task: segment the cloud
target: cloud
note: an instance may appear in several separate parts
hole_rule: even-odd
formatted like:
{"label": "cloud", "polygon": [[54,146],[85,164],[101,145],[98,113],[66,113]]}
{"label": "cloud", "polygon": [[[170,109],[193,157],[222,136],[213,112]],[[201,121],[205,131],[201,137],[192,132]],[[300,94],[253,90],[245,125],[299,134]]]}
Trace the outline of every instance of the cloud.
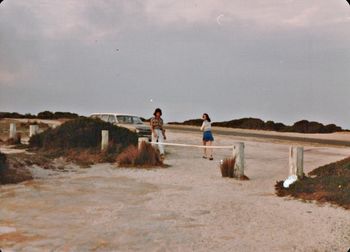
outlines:
{"label": "cloud", "polygon": [[[306,1],[294,0],[183,0],[140,0],[136,1],[122,0],[97,0],[81,1],[66,0],[62,1],[6,1],[0,10],[2,15],[15,15],[20,17],[23,13],[32,17],[31,23],[48,39],[69,38],[73,34],[82,40],[92,41],[113,36],[131,29],[138,29],[140,25],[146,25],[164,28],[184,28],[195,25],[206,26],[217,25],[216,18],[220,15],[224,15],[221,19],[223,25],[247,24],[262,29],[284,29],[350,22],[348,8],[346,1],[330,1],[310,0]],[[35,32],[35,29],[29,30],[23,26],[17,28],[24,34]]]}
{"label": "cloud", "polygon": [[144,11],[147,17],[153,22],[158,25],[163,26],[178,24],[186,25],[187,24],[196,24],[209,25],[214,23],[218,15],[224,14],[227,24],[235,22],[249,22],[261,28],[285,28],[298,26],[301,27],[329,23],[348,21],[349,14],[348,7],[345,3],[315,0],[308,1],[286,0],[257,0],[253,1],[231,0],[195,0],[189,1],[167,0],[145,0]]}

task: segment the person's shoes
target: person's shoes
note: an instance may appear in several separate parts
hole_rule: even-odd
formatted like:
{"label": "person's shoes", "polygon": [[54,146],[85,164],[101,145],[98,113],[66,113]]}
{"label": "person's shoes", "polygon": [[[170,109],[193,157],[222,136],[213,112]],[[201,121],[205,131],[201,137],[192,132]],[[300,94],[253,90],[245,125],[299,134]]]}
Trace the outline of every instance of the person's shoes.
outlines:
{"label": "person's shoes", "polygon": [[209,159],[210,160],[212,161],[213,159],[212,155]]}
{"label": "person's shoes", "polygon": [[203,156],[203,159],[207,159],[207,157],[205,156]]}

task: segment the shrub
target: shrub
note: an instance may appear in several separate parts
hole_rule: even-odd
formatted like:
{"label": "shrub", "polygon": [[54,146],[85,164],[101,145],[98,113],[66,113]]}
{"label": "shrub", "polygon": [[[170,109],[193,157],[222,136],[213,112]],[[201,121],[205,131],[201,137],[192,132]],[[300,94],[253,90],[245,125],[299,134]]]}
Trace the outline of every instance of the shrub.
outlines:
{"label": "shrub", "polygon": [[[264,122],[263,120],[256,118],[241,118],[243,119],[238,119],[227,121],[219,122],[215,122],[211,124],[214,126],[245,129],[264,130],[283,132],[313,133],[330,133],[344,131],[341,127],[337,126],[334,124],[326,125],[316,122],[310,122],[306,120],[302,120],[297,122],[292,126],[288,126],[282,123],[278,123],[271,121]],[[201,119],[191,119],[193,120],[188,120],[181,123],[174,122],[168,123],[175,125],[186,125],[199,126],[203,123]]]}
{"label": "shrub", "polygon": [[288,196],[305,200],[315,200],[319,202],[328,202],[339,205],[347,209],[350,209],[350,158],[347,158],[340,161],[322,166],[310,172],[307,177],[297,181],[288,188],[283,188],[283,181],[277,182],[275,186],[276,194],[281,197]]}
{"label": "shrub", "polygon": [[17,132],[19,133],[16,133],[16,137],[15,138],[11,138],[7,140],[7,143],[11,145],[20,145],[21,143],[21,133]]}
{"label": "shrub", "polygon": [[291,127],[292,129],[292,131],[300,133],[331,133],[339,131],[342,131],[342,128],[337,126],[333,124],[327,125],[326,126],[320,123],[316,122],[310,122],[306,120],[302,120],[297,122]]}
{"label": "shrub", "polygon": [[234,169],[235,167],[235,158],[226,158],[221,162],[220,166],[222,177],[226,177],[233,178],[235,175]]}
{"label": "shrub", "polygon": [[7,159],[6,155],[0,152],[0,184],[7,184],[18,183],[29,180],[33,179],[31,172],[27,169],[26,165],[23,164],[17,160],[12,158]]}
{"label": "shrub", "polygon": [[203,122],[203,120],[201,119],[190,119],[192,120],[187,120],[181,123],[175,122],[169,122],[169,124],[178,125],[184,125],[197,126],[201,126]]}
{"label": "shrub", "polygon": [[[121,149],[121,145],[117,144],[112,141],[110,141],[106,149],[102,151],[100,155],[99,162],[109,162],[114,163],[116,159],[116,155],[120,153],[121,153],[122,147]],[[133,147],[134,147],[134,145],[130,145]]]}
{"label": "shrub", "polygon": [[119,146],[113,149],[119,151],[130,145],[136,145],[138,140],[137,134],[132,132],[127,129],[116,126],[98,119],[80,117],[80,118],[69,121],[54,129],[48,129],[41,133],[31,137],[29,143],[30,148],[39,149],[48,151],[53,150],[59,150],[63,152],[73,149],[86,149],[99,150],[101,142],[101,130],[109,130],[109,139],[111,143]]}
{"label": "shrub", "polygon": [[121,166],[130,166],[145,167],[149,167],[162,166],[163,164],[158,151],[151,145],[147,143],[143,142],[141,145],[140,150],[135,147],[136,146],[131,146],[126,149],[117,157],[117,161],[120,167]]}
{"label": "shrub", "polygon": [[31,118],[36,117],[30,114],[28,114],[24,115],[16,112],[0,112],[0,118],[25,118],[25,116],[28,116],[28,118]]}
{"label": "shrub", "polygon": [[70,119],[75,119],[79,117],[79,115],[75,113],[67,112],[55,112],[54,114],[54,118],[57,119],[63,119],[61,118]]}
{"label": "shrub", "polygon": [[150,166],[158,166],[162,165],[162,163],[159,152],[151,145],[145,142],[142,142],[140,150],[139,150],[134,163],[138,166],[145,166],[143,165]]}
{"label": "shrub", "polygon": [[130,146],[126,148],[122,153],[118,155],[117,160],[118,164],[121,166],[130,166],[134,165],[135,160],[138,154],[138,150],[137,147],[133,146]]}
{"label": "shrub", "polygon": [[50,111],[44,111],[39,113],[38,112],[37,118],[42,119],[54,119],[54,113]]}
{"label": "shrub", "polygon": [[63,119],[61,118],[70,119],[74,119],[79,117],[79,115],[75,113],[67,112],[56,112],[54,113],[50,111],[44,111],[37,114],[38,115],[33,115],[29,113],[23,114],[22,114],[15,112],[0,112],[0,119],[5,118],[23,118],[32,119],[36,118],[41,119]]}
{"label": "shrub", "polygon": [[7,158],[5,154],[0,152],[0,171],[5,169],[7,166]]}

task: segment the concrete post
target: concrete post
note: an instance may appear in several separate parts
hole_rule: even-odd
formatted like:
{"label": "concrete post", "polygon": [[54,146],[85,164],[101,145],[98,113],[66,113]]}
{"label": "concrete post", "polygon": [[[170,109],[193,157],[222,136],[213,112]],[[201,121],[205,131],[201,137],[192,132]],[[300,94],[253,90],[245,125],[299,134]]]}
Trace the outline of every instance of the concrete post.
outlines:
{"label": "concrete post", "polygon": [[101,150],[105,150],[108,146],[109,140],[109,131],[107,130],[102,130],[101,133],[102,138],[101,139]]}
{"label": "concrete post", "polygon": [[138,148],[140,151],[143,142],[144,142],[148,143],[149,141],[150,140],[146,137],[139,137],[138,140]]}
{"label": "concrete post", "polygon": [[39,125],[30,125],[29,130],[29,137],[31,137],[37,134],[38,134],[39,130]]}
{"label": "concrete post", "polygon": [[236,159],[235,168],[235,172],[237,177],[241,177],[244,176],[244,149],[245,147],[243,142],[240,142],[235,144],[233,152],[234,152],[233,155]]}
{"label": "concrete post", "polygon": [[291,146],[289,150],[289,176],[295,175],[299,178],[303,178],[304,172],[303,173],[304,157],[304,148],[302,147],[295,147]]}
{"label": "concrete post", "polygon": [[11,123],[10,125],[9,138],[12,139],[16,140],[17,138],[16,129],[16,125],[15,123]]}

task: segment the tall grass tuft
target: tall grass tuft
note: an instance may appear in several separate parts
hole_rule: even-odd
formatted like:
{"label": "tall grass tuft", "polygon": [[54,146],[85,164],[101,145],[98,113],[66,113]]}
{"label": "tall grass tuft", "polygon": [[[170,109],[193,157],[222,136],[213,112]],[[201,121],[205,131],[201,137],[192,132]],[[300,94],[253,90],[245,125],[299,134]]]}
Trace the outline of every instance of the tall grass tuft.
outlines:
{"label": "tall grass tuft", "polygon": [[235,158],[226,158],[221,162],[220,166],[222,177],[226,177],[233,178],[235,177],[235,171],[234,171],[236,160]]}
{"label": "tall grass tuft", "polygon": [[144,141],[141,145],[140,149],[139,149],[134,146],[130,146],[123,151],[117,158],[117,163],[118,161],[119,166],[126,166],[147,167],[153,167],[162,166],[163,164],[162,160],[161,160],[159,152],[151,145],[145,142]]}

